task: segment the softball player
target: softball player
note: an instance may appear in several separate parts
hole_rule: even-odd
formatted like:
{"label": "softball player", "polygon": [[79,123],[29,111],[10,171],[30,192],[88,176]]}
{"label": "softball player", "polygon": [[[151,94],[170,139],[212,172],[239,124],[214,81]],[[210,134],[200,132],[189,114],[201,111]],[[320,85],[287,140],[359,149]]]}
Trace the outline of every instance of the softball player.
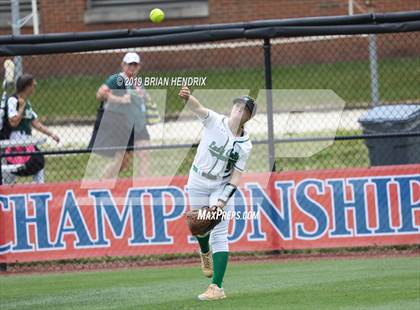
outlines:
{"label": "softball player", "polygon": [[[245,164],[252,147],[248,134],[244,129],[244,124],[256,114],[256,104],[254,99],[248,96],[243,96],[233,100],[234,105],[228,118],[202,106],[198,100],[190,94],[188,87],[182,87],[179,94],[186,104],[202,121],[204,128],[201,139],[189,176],[187,186],[191,208],[196,209],[206,206],[216,205],[223,208],[226,213],[233,211],[233,199],[231,199],[239,184],[241,175],[245,168]],[[203,274],[207,277],[212,277],[212,282],[206,291],[197,297],[201,300],[213,300],[222,299],[226,297],[222,287],[222,283],[227,265],[229,248],[228,243],[228,217],[220,222],[208,235],[196,237],[200,246],[201,266]]]}
{"label": "softball player", "polygon": [[[40,122],[29,101],[29,97],[34,94],[37,83],[34,77],[30,74],[24,74],[16,80],[16,93],[9,97],[7,103],[7,109],[8,121],[11,127],[10,140],[19,141],[23,142],[32,135],[32,128],[50,137],[58,143],[60,142],[60,138],[47,127]],[[12,173],[5,178],[5,184],[13,184],[16,180],[16,175],[23,176],[32,175],[34,183],[44,183],[44,160],[43,155],[35,155],[25,164],[25,169]]]}

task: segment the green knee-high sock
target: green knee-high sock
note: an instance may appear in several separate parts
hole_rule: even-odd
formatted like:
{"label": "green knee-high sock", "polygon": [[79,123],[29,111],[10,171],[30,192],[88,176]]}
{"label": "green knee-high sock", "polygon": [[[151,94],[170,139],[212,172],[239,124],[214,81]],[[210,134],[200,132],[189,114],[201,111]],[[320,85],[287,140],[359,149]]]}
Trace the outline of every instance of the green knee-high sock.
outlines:
{"label": "green knee-high sock", "polygon": [[209,252],[210,248],[209,247],[209,242],[210,234],[207,234],[207,236],[201,237],[196,236],[197,239],[200,247],[201,253],[205,253]]}
{"label": "green knee-high sock", "polygon": [[212,283],[217,285],[220,289],[222,286],[222,284],[226,269],[228,261],[228,252],[218,252],[213,254],[213,274]]}

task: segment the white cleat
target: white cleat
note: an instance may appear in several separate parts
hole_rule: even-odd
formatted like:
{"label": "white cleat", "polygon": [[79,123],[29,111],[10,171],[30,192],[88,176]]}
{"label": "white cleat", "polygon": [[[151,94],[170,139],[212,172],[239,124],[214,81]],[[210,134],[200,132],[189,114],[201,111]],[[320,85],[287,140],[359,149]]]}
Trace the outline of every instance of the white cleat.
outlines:
{"label": "white cleat", "polygon": [[224,299],[226,298],[223,288],[219,288],[216,284],[210,284],[207,290],[202,294],[198,296],[198,299],[204,301],[210,301]]}

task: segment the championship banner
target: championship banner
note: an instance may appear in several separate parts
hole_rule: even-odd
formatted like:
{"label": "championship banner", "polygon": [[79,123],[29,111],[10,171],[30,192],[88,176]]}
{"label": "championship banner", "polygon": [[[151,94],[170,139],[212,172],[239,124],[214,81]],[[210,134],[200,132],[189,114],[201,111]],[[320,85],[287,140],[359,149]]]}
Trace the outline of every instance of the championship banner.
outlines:
{"label": "championship banner", "polygon": [[[410,244],[420,244],[420,165],[408,165],[355,169],[350,169],[250,174],[244,175],[240,189],[235,194],[235,213],[230,222],[229,238],[231,251],[249,251]],[[170,178],[151,178],[144,180],[119,180],[112,189],[96,186],[89,189],[81,189],[81,182],[73,182],[37,185],[2,186],[0,194],[0,263],[69,259],[100,256],[121,256],[197,252],[197,245],[189,233],[183,214],[188,208],[188,196],[186,190],[187,177]]]}

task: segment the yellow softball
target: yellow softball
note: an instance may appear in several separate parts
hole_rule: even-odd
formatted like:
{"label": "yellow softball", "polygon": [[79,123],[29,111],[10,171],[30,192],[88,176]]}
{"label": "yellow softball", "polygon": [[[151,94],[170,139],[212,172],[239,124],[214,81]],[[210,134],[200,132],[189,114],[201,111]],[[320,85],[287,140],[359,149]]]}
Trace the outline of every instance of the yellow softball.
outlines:
{"label": "yellow softball", "polygon": [[159,23],[163,21],[165,16],[164,12],[160,9],[158,8],[154,8],[150,13],[150,20],[154,23]]}

